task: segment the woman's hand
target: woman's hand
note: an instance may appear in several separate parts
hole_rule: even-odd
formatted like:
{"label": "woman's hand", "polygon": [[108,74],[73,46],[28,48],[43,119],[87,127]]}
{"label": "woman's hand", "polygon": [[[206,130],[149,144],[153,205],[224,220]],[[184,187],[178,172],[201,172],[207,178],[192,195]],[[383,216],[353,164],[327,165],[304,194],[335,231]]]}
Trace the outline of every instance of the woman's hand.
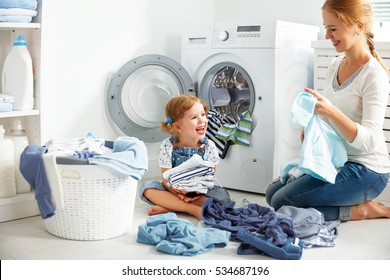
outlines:
{"label": "woman's hand", "polygon": [[321,95],[315,91],[309,88],[305,88],[305,91],[313,95],[317,100],[314,111],[317,115],[323,117],[327,117],[331,118],[333,114],[334,106],[331,101]]}

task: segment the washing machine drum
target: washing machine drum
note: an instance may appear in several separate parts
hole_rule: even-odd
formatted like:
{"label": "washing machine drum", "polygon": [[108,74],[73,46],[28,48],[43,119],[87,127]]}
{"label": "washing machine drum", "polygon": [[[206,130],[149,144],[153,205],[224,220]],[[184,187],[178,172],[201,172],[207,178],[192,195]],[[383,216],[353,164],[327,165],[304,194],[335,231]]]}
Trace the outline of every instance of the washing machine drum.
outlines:
{"label": "washing machine drum", "polygon": [[106,96],[106,104],[109,117],[122,132],[129,136],[135,137],[146,142],[159,142],[168,136],[161,129],[161,122],[166,120],[165,111],[165,106],[169,99],[175,96],[185,93],[194,94],[193,82],[188,73],[181,65],[171,58],[159,55],[146,55],[135,58],[124,65],[112,78],[107,89]]}

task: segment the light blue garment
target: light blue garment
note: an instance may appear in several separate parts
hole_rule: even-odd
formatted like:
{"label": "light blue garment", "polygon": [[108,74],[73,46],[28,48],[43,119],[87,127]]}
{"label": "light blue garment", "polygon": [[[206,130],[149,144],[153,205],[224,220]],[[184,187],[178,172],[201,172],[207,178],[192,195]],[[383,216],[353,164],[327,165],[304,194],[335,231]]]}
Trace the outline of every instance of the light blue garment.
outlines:
{"label": "light blue garment", "polygon": [[21,8],[35,10],[37,7],[37,0],[1,0],[0,3],[0,8]]}
{"label": "light blue garment", "polygon": [[305,135],[304,141],[301,148],[299,163],[299,169],[305,173],[317,178],[334,184],[336,176],[338,172],[337,168],[341,168],[348,159],[345,147],[343,143],[335,131],[325,122],[318,117],[314,112],[316,102],[316,98],[309,93],[303,92],[298,95],[294,101],[291,112],[292,121],[296,124],[303,126]]}
{"label": "light blue garment", "polygon": [[13,110],[13,106],[12,103],[2,102],[0,102],[0,112],[9,112]]}
{"label": "light blue garment", "polygon": [[23,23],[31,23],[32,19],[32,17],[31,16],[17,15],[7,15],[1,16],[0,14],[0,22],[6,22]]}
{"label": "light blue garment", "polygon": [[121,173],[131,176],[137,180],[140,180],[148,168],[148,159],[147,150],[144,142],[134,137],[124,137],[119,137],[114,141],[113,148],[113,153],[98,155],[92,158],[89,158],[88,160],[90,164],[97,164],[106,166],[114,169]]}
{"label": "light blue garment", "polygon": [[213,228],[202,228],[195,226],[185,219],[178,218],[175,213],[172,212],[168,213],[151,216],[147,219],[145,224],[138,226],[137,242],[145,244],[155,245],[158,251],[174,255],[191,256],[207,252],[217,247],[225,247],[228,243],[230,239],[230,232],[225,231]]}

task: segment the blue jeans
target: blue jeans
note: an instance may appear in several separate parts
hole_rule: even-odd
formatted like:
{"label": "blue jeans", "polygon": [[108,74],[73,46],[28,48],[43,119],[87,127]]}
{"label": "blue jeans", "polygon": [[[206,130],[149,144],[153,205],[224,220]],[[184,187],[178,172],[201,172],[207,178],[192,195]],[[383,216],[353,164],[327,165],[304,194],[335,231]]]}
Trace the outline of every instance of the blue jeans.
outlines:
{"label": "blue jeans", "polygon": [[374,199],[384,190],[388,182],[390,173],[384,174],[377,173],[365,167],[364,165],[352,162],[346,162],[337,175],[335,185],[315,178],[309,175],[304,175],[285,185],[278,181],[269,185],[266,191],[266,202],[276,210],[285,205],[306,208],[312,207],[323,213],[325,220],[335,220],[348,221],[350,218],[351,206]]}

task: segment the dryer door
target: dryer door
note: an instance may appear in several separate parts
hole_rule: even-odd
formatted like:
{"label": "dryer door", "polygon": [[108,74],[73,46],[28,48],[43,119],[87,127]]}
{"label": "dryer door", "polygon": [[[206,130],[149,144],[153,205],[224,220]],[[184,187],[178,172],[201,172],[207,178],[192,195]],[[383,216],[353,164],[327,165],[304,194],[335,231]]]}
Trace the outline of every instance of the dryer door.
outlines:
{"label": "dryer door", "polygon": [[109,116],[120,130],[128,136],[132,136],[149,143],[158,142],[168,136],[161,131],[161,122],[165,120],[165,105],[170,98],[185,93],[194,94],[193,82],[186,70],[181,65],[171,58],[159,55],[146,55],[135,58],[124,65],[115,75],[110,82],[106,94],[106,103]]}

